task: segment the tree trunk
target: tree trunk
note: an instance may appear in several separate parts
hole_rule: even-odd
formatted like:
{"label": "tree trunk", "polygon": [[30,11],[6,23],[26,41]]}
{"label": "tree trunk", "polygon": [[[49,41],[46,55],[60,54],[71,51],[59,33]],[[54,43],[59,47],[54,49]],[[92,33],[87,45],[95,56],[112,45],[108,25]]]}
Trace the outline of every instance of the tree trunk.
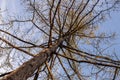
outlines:
{"label": "tree trunk", "polygon": [[22,63],[24,64],[20,66],[22,67],[20,67],[8,75],[3,78],[3,80],[27,80],[27,78],[31,77],[37,68],[43,65],[46,61],[50,55],[51,54],[55,51],[56,51],[56,50],[60,44],[63,40],[64,39],[59,39],[59,41],[51,46],[50,48],[42,50],[41,52],[34,57],[28,61],[24,63]]}

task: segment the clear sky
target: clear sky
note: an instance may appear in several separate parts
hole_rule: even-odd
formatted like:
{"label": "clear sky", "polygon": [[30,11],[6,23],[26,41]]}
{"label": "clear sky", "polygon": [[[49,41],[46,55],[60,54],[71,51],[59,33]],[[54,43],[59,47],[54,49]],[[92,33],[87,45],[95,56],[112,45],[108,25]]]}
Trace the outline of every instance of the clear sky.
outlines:
{"label": "clear sky", "polygon": [[[12,16],[16,14],[20,13],[21,9],[20,11],[21,7],[20,9],[21,6],[19,5],[21,5],[19,0],[0,0],[0,5],[1,11],[4,11],[5,11],[5,10],[9,12],[9,15],[13,15]],[[6,14],[3,12],[2,14],[5,18]]]}
{"label": "clear sky", "polygon": [[107,18],[107,20],[101,24],[101,26],[100,31],[103,32],[110,33],[115,32],[116,33],[115,40],[111,41],[112,44],[116,44],[114,45],[109,49],[111,50],[115,50],[115,51],[119,56],[120,59],[120,11],[118,12],[113,12],[111,13],[111,17],[109,18]]}
{"label": "clear sky", "polygon": [[101,30],[107,32],[116,32],[116,35],[117,33],[119,37],[120,35],[120,18],[119,14],[120,16],[120,11],[118,12],[112,12],[109,18],[105,19],[107,20],[101,24]]}

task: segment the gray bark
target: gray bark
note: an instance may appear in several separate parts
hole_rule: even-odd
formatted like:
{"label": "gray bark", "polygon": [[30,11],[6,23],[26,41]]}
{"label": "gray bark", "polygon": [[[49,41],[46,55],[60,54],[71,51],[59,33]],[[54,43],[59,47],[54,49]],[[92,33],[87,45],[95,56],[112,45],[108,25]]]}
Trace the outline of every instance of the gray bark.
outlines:
{"label": "gray bark", "polygon": [[3,80],[27,80],[27,78],[31,77],[37,68],[43,65],[46,61],[50,55],[51,54],[55,51],[56,51],[56,50],[60,44],[63,40],[64,39],[59,39],[59,41],[51,46],[50,48],[42,50],[39,54],[35,55],[35,57],[34,57],[28,61],[24,63],[23,62],[23,66],[22,64],[18,69],[15,70],[11,73],[3,78]]}

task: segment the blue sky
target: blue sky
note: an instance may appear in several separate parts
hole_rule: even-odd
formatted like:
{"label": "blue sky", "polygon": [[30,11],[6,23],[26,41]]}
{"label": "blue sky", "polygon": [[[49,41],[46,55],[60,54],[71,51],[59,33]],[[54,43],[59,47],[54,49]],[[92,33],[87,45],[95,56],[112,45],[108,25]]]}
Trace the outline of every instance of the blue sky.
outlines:
{"label": "blue sky", "polygon": [[[114,42],[111,42],[116,44],[117,45],[114,45],[114,47],[117,51],[118,52],[118,49],[120,51],[119,47],[120,49],[120,18],[119,14],[120,16],[120,11],[118,12],[113,12],[111,13],[111,17],[107,18],[107,20],[101,24],[101,26],[100,31],[104,32],[109,33],[115,32],[116,33],[115,40],[112,41]],[[120,53],[118,53],[118,54],[119,54]]]}
{"label": "blue sky", "polygon": [[120,35],[119,31],[120,33],[120,18],[119,14],[120,16],[120,11],[118,12],[112,12],[110,16],[110,17],[107,18],[106,21],[101,24],[101,30],[107,32],[116,32],[118,35],[119,37]]}
{"label": "blue sky", "polygon": [[[12,16],[19,13],[23,14],[20,12],[21,10],[20,6],[21,8],[20,4],[21,5],[19,0],[0,0],[0,5],[1,11],[4,11],[5,11],[5,10],[9,12],[9,15],[13,15]],[[5,12],[4,12],[1,14],[5,17],[6,16]]]}

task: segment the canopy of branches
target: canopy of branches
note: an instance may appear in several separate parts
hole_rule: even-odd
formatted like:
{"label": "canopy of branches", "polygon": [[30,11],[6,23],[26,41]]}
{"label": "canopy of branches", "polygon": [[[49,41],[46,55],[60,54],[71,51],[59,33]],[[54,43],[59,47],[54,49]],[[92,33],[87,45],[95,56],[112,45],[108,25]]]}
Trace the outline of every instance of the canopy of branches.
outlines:
{"label": "canopy of branches", "polygon": [[111,12],[119,9],[119,0],[19,0],[20,5],[18,6],[16,5],[20,11],[17,13],[11,13],[10,8],[0,11],[0,49],[0,73],[1,73],[0,77],[4,80],[61,80],[106,80],[104,79],[113,80],[118,80],[120,75],[119,71],[120,67],[120,62],[118,58],[115,53],[110,54],[105,51],[107,44],[111,44],[109,42],[115,35],[112,33],[108,35],[104,33],[96,33],[99,28],[99,23],[102,23],[105,19]]}

